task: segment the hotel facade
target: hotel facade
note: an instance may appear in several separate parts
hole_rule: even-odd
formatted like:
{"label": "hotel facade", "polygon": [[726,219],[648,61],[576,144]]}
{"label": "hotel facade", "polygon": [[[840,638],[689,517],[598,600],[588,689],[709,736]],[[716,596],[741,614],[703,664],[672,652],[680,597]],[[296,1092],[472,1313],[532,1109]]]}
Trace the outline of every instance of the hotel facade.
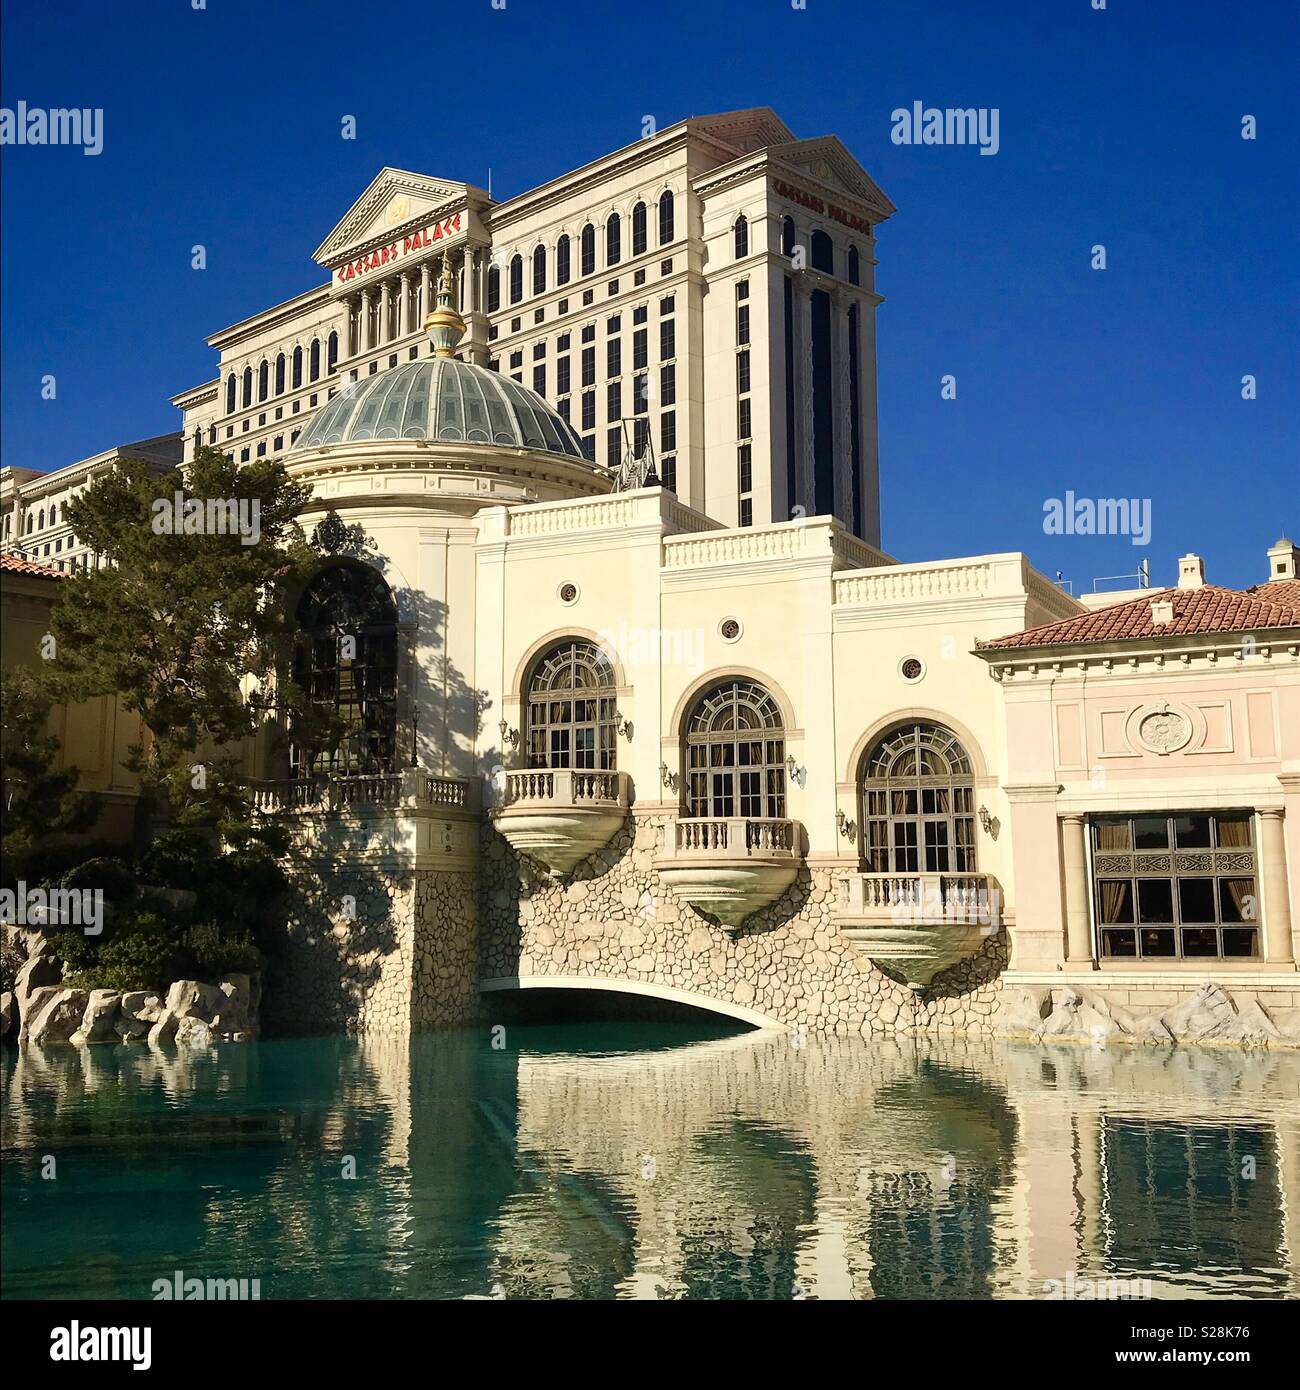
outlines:
{"label": "hotel facade", "polygon": [[[323,550],[322,570],[298,599],[302,680],[346,715],[352,732],[340,748],[303,750],[267,731],[245,750],[261,813],[291,820],[310,879],[289,909],[288,947],[265,997],[284,1026],[387,1032],[463,1023],[490,1013],[493,992],[528,988],[620,990],[692,1004],[760,1024],[866,1036],[929,1030],[1158,1042],[1294,1043],[1300,1036],[1300,583],[1295,545],[1261,546],[1261,583],[1246,592],[1215,587],[1189,554],[1168,588],[1075,599],[1013,552],[899,565],[881,548],[876,415],[876,236],[895,208],[836,137],[801,140],[763,109],[687,120],[510,200],[437,177],[383,169],[314,254],[327,283],[214,334],[215,376],[173,397],[183,425],[153,456],[213,445],[239,462],[276,457],[314,493],[303,523]],[[0,474],[8,661],[31,658],[49,591],[95,557],[45,549],[61,499],[114,458],[45,475]]]}

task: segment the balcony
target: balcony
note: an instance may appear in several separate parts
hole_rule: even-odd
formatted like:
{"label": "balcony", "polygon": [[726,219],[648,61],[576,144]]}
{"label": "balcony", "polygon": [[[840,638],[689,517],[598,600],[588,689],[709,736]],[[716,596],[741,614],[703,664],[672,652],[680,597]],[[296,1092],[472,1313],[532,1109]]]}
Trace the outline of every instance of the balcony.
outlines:
{"label": "balcony", "polygon": [[801,827],[793,820],[730,818],[709,819],[680,818],[666,832],[665,842],[654,866],[663,881],[699,911],[713,917],[730,932],[737,931],[751,914],[777,900],[795,879],[802,862]]}
{"label": "balcony", "polygon": [[393,773],[322,775],[253,783],[251,790],[256,815],[290,823],[299,850],[306,858],[336,865],[362,862],[402,869],[429,869],[454,872],[468,871],[476,865],[479,818],[478,782],[438,775],[419,768],[405,768]]}
{"label": "balcony", "polygon": [[857,873],[838,879],[835,918],[842,933],[880,967],[903,978],[915,990],[925,989],[939,972],[978,952],[986,938],[997,930],[1001,921],[1001,895],[994,876],[983,874],[913,874]]}
{"label": "balcony", "polygon": [[606,845],[626,819],[629,798],[629,785],[627,773],[576,769],[536,769],[505,773],[505,790],[491,814],[495,827],[517,852],[541,863],[555,880],[566,878],[581,861]]}

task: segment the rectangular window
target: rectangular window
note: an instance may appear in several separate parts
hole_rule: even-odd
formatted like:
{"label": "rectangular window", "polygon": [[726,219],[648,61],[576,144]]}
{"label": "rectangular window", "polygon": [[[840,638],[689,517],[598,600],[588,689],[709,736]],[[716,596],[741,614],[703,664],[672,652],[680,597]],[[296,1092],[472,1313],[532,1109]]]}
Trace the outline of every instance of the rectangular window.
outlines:
{"label": "rectangular window", "polygon": [[643,328],[635,331],[633,339],[633,370],[639,370],[645,368],[648,362],[648,330]]}
{"label": "rectangular window", "polygon": [[643,415],[648,411],[648,377],[643,374],[635,377],[633,382],[634,402],[634,414]]}
{"label": "rectangular window", "polygon": [[538,395],[545,397],[546,393],[546,366],[544,364],[535,366],[533,370],[532,387],[533,391]]}
{"label": "rectangular window", "polygon": [[607,421],[619,421],[622,415],[621,400],[621,382],[610,382],[607,387]]}
{"label": "rectangular window", "polygon": [[676,491],[676,457],[671,455],[664,457],[661,461],[660,474],[662,485],[670,491]]}
{"label": "rectangular window", "polygon": [[594,324],[588,324],[583,327],[581,331],[581,340],[583,344],[594,343],[596,330]]}
{"label": "rectangular window", "polygon": [[1242,811],[1102,817],[1092,820],[1094,906],[1104,958],[1154,959],[1221,957],[1259,958],[1260,950],[1251,813]]}
{"label": "rectangular window", "polygon": [[621,374],[621,339],[612,339],[607,342],[607,377],[614,377]]}
{"label": "rectangular window", "polygon": [[738,474],[739,492],[743,494],[752,492],[752,445],[744,444],[739,447],[738,454]]}
{"label": "rectangular window", "polygon": [[677,445],[676,438],[676,428],[675,411],[670,410],[662,412],[661,419],[661,451],[665,452],[675,450]]}
{"label": "rectangular window", "polygon": [[675,347],[675,319],[661,320],[660,327],[660,359],[665,360],[674,358],[676,354]]}
{"label": "rectangular window", "polygon": [[738,439],[748,439],[752,435],[751,422],[752,413],[751,402],[750,398],[744,398],[738,401]]}
{"label": "rectangular window", "polygon": [[660,372],[660,404],[666,406],[675,404],[675,364],[668,364],[661,367]]}
{"label": "rectangular window", "polygon": [[752,499],[748,497],[740,499],[739,510],[739,526],[746,527],[752,526],[753,515],[752,510]]}
{"label": "rectangular window", "polygon": [[582,448],[584,456],[591,462],[595,462],[595,449],[596,441],[594,433],[582,436]]}
{"label": "rectangular window", "polygon": [[533,345],[533,357],[534,361],[544,359],[546,355],[546,342],[543,340]]}
{"label": "rectangular window", "polygon": [[522,351],[513,351],[509,357],[509,367],[512,369],[521,367],[523,362],[523,355]]}
{"label": "rectangular window", "polygon": [[751,388],[750,371],[750,351],[746,349],[737,353],[737,389],[739,394],[744,394],[749,392]]}
{"label": "rectangular window", "polygon": [[571,336],[568,332],[559,336],[557,340],[557,352],[569,352],[571,345]]}
{"label": "rectangular window", "polygon": [[585,387],[595,384],[595,347],[587,347],[582,350],[581,367],[581,385]]}
{"label": "rectangular window", "polygon": [[736,287],[736,297],[737,301],[742,301],[748,299],[749,293],[749,283],[747,279],[737,282]]}
{"label": "rectangular window", "polygon": [[607,464],[611,469],[619,467],[622,459],[622,432],[620,426],[615,425],[607,430]]}
{"label": "rectangular window", "polygon": [[562,396],[568,393],[571,389],[570,374],[570,357],[559,358],[556,364],[556,385],[557,395]]}
{"label": "rectangular window", "polygon": [[635,308],[633,314],[633,321],[634,325],[646,324],[648,317],[648,306],[642,305]]}
{"label": "rectangular window", "polygon": [[581,403],[582,430],[588,430],[595,429],[595,394],[594,390],[582,392]]}
{"label": "rectangular window", "polygon": [[668,295],[661,298],[659,306],[659,311],[661,316],[667,316],[673,314],[675,305],[675,297],[672,295]]}
{"label": "rectangular window", "polygon": [[737,308],[737,336],[736,340],[738,345],[743,346],[750,344],[750,330],[749,307],[746,303]]}

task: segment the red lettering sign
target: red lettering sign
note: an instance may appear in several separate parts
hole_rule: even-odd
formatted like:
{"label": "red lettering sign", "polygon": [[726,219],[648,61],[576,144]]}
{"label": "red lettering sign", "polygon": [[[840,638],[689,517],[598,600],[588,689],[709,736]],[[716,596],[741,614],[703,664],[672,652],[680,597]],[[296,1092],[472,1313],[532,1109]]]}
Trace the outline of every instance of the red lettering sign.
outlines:
{"label": "red lettering sign", "polygon": [[866,219],[794,186],[780,179],[773,179],[773,188],[778,195],[818,213],[826,215],[836,222],[867,235],[872,235],[872,224]]}
{"label": "red lettering sign", "polygon": [[402,257],[429,247],[436,241],[461,230],[462,214],[458,212],[449,217],[420,229],[397,242],[384,246],[336,269],[336,278],[339,283],[350,281],[373,270],[386,266]]}

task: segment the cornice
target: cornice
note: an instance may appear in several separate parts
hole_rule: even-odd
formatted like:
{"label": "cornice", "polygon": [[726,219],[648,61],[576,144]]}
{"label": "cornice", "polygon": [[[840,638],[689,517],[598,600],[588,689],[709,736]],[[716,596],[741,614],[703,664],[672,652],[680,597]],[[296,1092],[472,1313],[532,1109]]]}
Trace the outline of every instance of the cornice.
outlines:
{"label": "cornice", "polygon": [[[1151,675],[1203,676],[1210,671],[1241,673],[1300,663],[1300,625],[1235,634],[1192,634],[1168,639],[1164,646],[1136,648],[1116,642],[1103,647],[1058,645],[1034,648],[975,648],[972,653],[988,663],[992,677],[1001,684],[1021,684],[1040,680],[1081,683],[1097,679],[1120,680],[1126,677],[1149,679]],[[1247,653],[1245,639],[1253,640],[1253,648]]]}
{"label": "cornice", "polygon": [[316,303],[322,306],[335,304],[330,293],[332,282],[326,282],[291,299],[269,308],[214,333],[205,340],[208,346],[220,351],[235,344],[240,338],[273,328],[300,316]]}

